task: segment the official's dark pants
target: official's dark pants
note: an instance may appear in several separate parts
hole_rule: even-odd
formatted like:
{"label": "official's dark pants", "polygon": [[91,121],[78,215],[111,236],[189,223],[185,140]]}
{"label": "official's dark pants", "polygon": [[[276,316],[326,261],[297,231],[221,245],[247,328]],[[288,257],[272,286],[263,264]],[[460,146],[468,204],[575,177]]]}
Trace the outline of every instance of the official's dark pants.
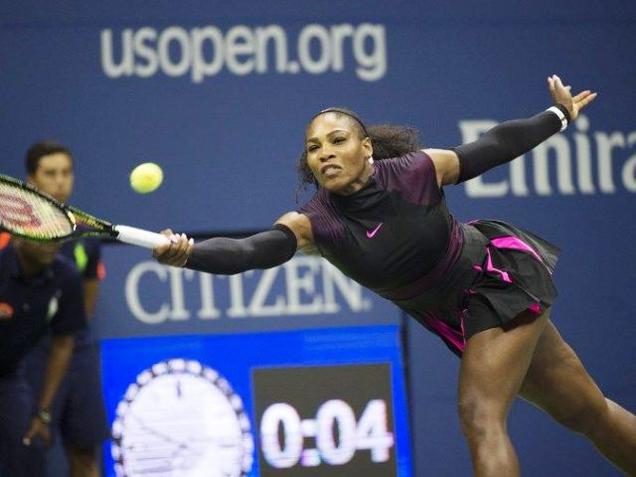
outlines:
{"label": "official's dark pants", "polygon": [[36,438],[30,446],[26,446],[22,443],[22,439],[27,431],[33,414],[35,399],[32,390],[23,377],[21,373],[17,372],[0,377],[0,477],[38,477],[43,475],[45,450],[42,442]]}

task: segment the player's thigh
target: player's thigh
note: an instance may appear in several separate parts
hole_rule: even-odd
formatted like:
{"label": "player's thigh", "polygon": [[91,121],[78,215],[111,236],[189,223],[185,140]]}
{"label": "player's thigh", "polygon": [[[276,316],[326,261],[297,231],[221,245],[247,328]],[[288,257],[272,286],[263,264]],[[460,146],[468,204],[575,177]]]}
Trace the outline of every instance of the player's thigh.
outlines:
{"label": "player's thigh", "polygon": [[468,341],[461,363],[459,386],[460,412],[468,406],[468,409],[492,407],[491,411],[498,412],[503,416],[507,411],[510,404],[518,392],[532,358],[537,341],[544,328],[549,316],[549,309],[538,315],[525,311],[504,327],[492,328],[475,334]]}
{"label": "player's thigh", "polygon": [[576,423],[585,420],[586,415],[593,415],[603,411],[607,405],[605,399],[599,388],[584,367],[582,363],[571,347],[565,342],[552,322],[548,323],[538,342],[533,358],[520,391],[520,395],[525,399],[535,404],[549,413],[557,420],[568,427],[575,427]]}

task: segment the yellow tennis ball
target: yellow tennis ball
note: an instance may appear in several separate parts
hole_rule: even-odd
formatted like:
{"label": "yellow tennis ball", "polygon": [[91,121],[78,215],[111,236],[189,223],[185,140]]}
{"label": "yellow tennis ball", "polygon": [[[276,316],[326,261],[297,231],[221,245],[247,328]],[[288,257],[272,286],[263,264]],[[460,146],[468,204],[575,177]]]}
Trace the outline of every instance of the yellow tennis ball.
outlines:
{"label": "yellow tennis ball", "polygon": [[161,184],[163,180],[163,173],[161,167],[154,163],[148,162],[139,165],[133,169],[130,175],[130,184],[132,189],[138,193],[143,194],[149,193],[157,189]]}

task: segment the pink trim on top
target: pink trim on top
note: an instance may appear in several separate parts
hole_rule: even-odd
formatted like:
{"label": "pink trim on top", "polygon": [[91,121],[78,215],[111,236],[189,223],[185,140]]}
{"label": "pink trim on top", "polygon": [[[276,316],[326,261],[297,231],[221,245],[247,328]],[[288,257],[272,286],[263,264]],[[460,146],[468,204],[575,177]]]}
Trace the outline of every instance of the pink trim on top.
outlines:
{"label": "pink trim on top", "polygon": [[459,333],[444,322],[438,318],[434,317],[427,317],[427,322],[435,332],[444,338],[448,341],[460,351],[463,352],[465,347],[465,341],[463,335],[460,339]]}
{"label": "pink trim on top", "polygon": [[542,312],[542,308],[540,304],[538,303],[532,303],[528,308],[529,311],[536,314],[540,314]]}

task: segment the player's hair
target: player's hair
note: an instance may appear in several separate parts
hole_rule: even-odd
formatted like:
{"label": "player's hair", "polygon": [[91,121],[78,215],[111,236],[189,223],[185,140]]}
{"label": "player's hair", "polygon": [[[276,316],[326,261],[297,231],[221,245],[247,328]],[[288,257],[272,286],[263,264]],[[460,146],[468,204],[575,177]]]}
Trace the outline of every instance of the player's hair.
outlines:
{"label": "player's hair", "polygon": [[[379,160],[402,156],[409,153],[417,151],[423,148],[419,136],[419,131],[409,126],[386,124],[366,126],[355,112],[344,108],[328,108],[312,117],[312,121],[321,114],[332,113],[340,116],[349,117],[354,128],[356,128],[360,139],[369,137],[373,146],[373,160]],[[309,183],[317,186],[317,182],[308,165],[306,150],[303,150],[298,161],[299,189],[304,189]]]}
{"label": "player's hair", "polygon": [[26,154],[25,161],[25,166],[27,174],[32,175],[36,173],[41,158],[48,155],[59,153],[65,153],[72,161],[72,155],[68,147],[54,140],[42,140],[30,146]]}

